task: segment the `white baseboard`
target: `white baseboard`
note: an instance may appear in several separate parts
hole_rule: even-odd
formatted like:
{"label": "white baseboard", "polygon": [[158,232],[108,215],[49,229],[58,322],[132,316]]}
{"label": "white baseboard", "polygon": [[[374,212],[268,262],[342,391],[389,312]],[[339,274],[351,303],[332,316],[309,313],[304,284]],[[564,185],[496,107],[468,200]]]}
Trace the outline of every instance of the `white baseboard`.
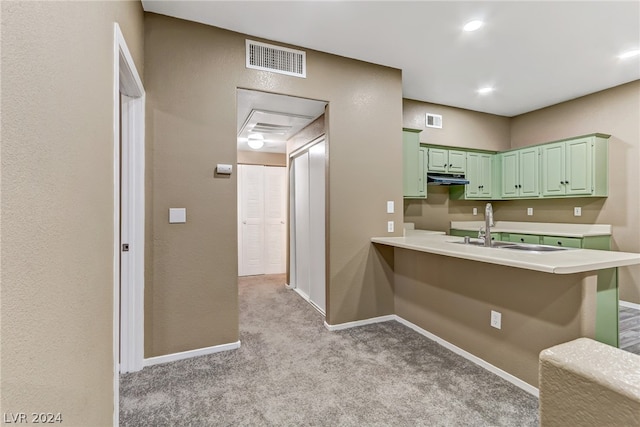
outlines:
{"label": "white baseboard", "polygon": [[396,320],[397,316],[395,315],[385,315],[387,316],[382,316],[356,321],[344,323],[333,325],[328,324],[325,320],[324,324],[329,331],[334,331],[347,329],[355,327],[367,325],[377,323],[385,322],[393,320]]}
{"label": "white baseboard", "polygon": [[153,357],[144,359],[143,364],[144,367],[176,361],[190,358],[200,356],[231,350],[238,349],[241,345],[240,341],[214,346],[193,350]]}
{"label": "white baseboard", "polygon": [[410,322],[396,315],[387,315],[378,317],[345,323],[334,325],[330,325],[325,322],[325,327],[330,331],[335,331],[371,324],[395,320],[448,349],[481,367],[513,384],[536,397],[539,397],[539,390],[535,387],[480,358],[462,349]]}
{"label": "white baseboard", "polygon": [[504,379],[536,397],[539,397],[539,389],[497,367],[474,355],[435,335],[412,323],[398,316],[395,316],[397,321],[439,344],[470,361]]}
{"label": "white baseboard", "polygon": [[640,310],[640,304],[633,303],[625,301],[620,300],[619,303],[620,306],[633,309]]}

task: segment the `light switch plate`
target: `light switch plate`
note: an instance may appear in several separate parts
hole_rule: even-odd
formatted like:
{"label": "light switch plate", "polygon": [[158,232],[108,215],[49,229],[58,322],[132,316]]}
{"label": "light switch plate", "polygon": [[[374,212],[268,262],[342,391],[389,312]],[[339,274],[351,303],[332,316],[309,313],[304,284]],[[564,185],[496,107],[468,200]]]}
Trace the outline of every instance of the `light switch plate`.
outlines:
{"label": "light switch plate", "polygon": [[388,221],[388,232],[394,232],[394,221]]}
{"label": "light switch plate", "polygon": [[527,208],[527,215],[529,216],[533,216],[533,208]]}
{"label": "light switch plate", "polygon": [[578,217],[581,216],[581,207],[574,207],[574,216]]}
{"label": "light switch plate", "polygon": [[478,215],[478,208],[476,207],[474,207],[472,211],[472,212],[474,216]]}
{"label": "light switch plate", "polygon": [[186,208],[170,208],[169,211],[169,223],[186,223]]}
{"label": "light switch plate", "polygon": [[394,213],[394,201],[387,201],[387,213],[391,214]]}

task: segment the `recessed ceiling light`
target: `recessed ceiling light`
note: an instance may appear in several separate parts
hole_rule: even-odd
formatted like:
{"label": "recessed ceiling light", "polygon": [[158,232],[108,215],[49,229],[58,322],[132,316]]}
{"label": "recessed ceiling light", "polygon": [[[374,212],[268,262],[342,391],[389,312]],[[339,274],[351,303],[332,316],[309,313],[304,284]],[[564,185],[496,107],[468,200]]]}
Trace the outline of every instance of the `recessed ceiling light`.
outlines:
{"label": "recessed ceiling light", "polygon": [[479,20],[474,20],[469,22],[463,27],[464,31],[465,31],[469,32],[478,30],[483,25],[483,21]]}
{"label": "recessed ceiling light", "polygon": [[636,50],[631,50],[624,52],[617,56],[621,59],[625,59],[640,55],[640,49],[634,49]]}
{"label": "recessed ceiling light", "polygon": [[263,135],[255,133],[256,134],[250,134],[248,138],[248,143],[249,147],[256,150],[262,148],[264,145],[264,139]]}
{"label": "recessed ceiling light", "polygon": [[477,93],[482,94],[486,94],[490,93],[494,91],[494,88],[492,87],[484,87],[477,90]]}

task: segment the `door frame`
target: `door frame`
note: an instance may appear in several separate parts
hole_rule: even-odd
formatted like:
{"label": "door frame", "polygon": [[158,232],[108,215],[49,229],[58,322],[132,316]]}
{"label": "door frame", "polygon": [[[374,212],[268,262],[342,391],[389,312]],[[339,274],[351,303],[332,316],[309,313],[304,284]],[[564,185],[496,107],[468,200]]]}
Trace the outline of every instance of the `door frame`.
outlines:
{"label": "door frame", "polygon": [[[113,157],[114,210],[113,235],[114,239],[113,256],[113,350],[114,372],[114,405],[113,424],[119,425],[119,372],[129,372],[142,369],[144,358],[144,285],[145,173],[145,91],[131,55],[118,24],[114,22],[113,71]],[[128,231],[125,237],[130,246],[130,250],[127,255],[130,261],[125,266],[121,274],[121,196],[126,199],[123,205],[127,210],[126,215],[129,219]],[[120,168],[120,144],[122,144],[122,155],[128,158],[128,166],[121,195]]]}

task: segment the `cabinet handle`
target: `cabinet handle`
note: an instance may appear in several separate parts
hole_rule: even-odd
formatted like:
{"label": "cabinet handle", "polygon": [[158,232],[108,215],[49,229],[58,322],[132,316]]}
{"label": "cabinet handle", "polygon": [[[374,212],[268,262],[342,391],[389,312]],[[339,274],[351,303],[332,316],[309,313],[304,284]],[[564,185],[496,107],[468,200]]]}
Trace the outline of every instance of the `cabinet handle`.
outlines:
{"label": "cabinet handle", "polygon": [[562,242],[560,241],[557,242],[558,246],[562,246]]}
{"label": "cabinet handle", "polygon": [[451,164],[449,164],[449,168],[450,168],[454,165]]}
{"label": "cabinet handle", "polygon": [[569,181],[565,181],[565,184],[569,184]]}
{"label": "cabinet handle", "polygon": [[522,185],[518,185],[518,188],[522,188]]}
{"label": "cabinet handle", "polygon": [[514,186],[517,190],[518,186],[518,185],[514,185]]}
{"label": "cabinet handle", "polygon": [[524,243],[524,238],[521,238],[520,241]]}

